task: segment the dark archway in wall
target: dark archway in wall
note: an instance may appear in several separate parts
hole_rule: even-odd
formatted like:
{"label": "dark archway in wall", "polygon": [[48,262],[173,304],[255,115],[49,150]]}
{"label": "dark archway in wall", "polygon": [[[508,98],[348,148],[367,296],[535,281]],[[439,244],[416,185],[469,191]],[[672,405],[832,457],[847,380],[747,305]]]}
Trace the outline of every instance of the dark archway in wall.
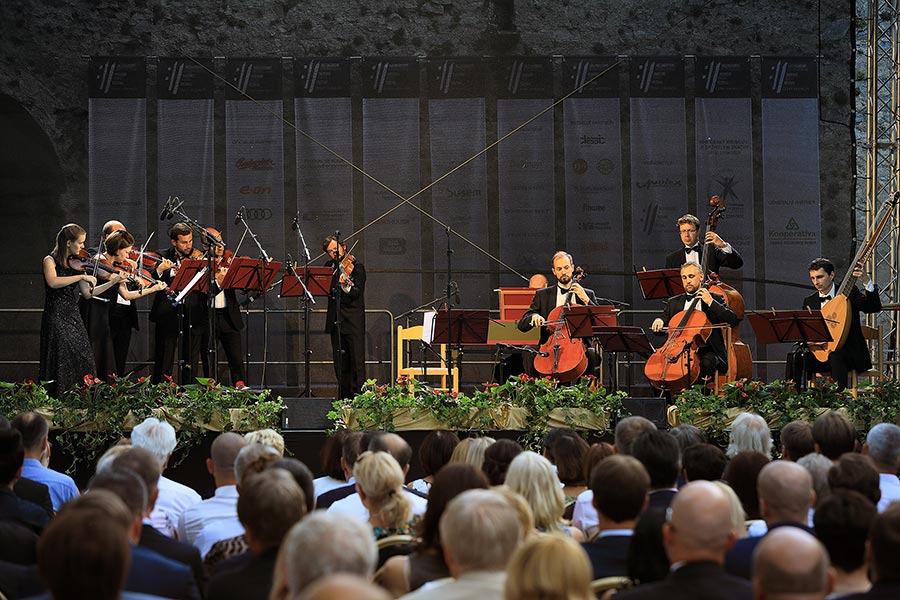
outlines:
{"label": "dark archway in wall", "polygon": [[5,235],[0,236],[0,274],[4,283],[0,288],[0,306],[5,310],[0,315],[0,362],[0,380],[17,380],[37,377],[37,365],[24,362],[36,359],[39,353],[39,340],[35,333],[40,327],[40,313],[14,311],[21,309],[42,308],[44,299],[41,259],[51,249],[54,236],[68,217],[59,200],[66,187],[65,178],[56,152],[49,138],[35,119],[18,101],[0,93],[0,131],[2,138],[0,145],[0,209]]}

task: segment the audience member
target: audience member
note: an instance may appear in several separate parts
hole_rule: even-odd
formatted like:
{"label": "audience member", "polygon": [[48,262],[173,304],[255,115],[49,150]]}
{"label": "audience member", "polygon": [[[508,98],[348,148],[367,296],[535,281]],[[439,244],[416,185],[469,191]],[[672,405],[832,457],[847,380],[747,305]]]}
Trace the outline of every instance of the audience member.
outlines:
{"label": "audience member", "polygon": [[237,455],[246,444],[245,438],[234,432],[226,432],[217,436],[211,445],[210,456],[206,460],[206,468],[215,481],[215,491],[214,496],[188,507],[181,516],[178,522],[179,539],[188,543],[195,544],[200,533],[207,525],[225,520],[234,520],[237,516],[237,503],[238,495],[234,468]]}
{"label": "audience member", "polygon": [[449,464],[464,463],[473,465],[480,469],[483,464],[486,449],[496,441],[494,438],[484,436],[463,439],[453,450]]}
{"label": "audience member", "polygon": [[828,474],[834,463],[828,458],[823,455],[815,453],[810,453],[794,462],[808,471],[813,481],[813,488],[816,493],[816,503],[828,496],[830,490]]}
{"label": "audience member", "polygon": [[733,421],[729,435],[729,442],[726,454],[728,458],[732,458],[741,452],[748,451],[760,452],[767,457],[771,457],[772,441],[771,434],[768,424],[761,416],[752,413],[742,412]]}
{"label": "audience member", "polygon": [[845,453],[832,466],[827,475],[829,487],[831,491],[838,489],[847,489],[859,492],[877,506],[881,498],[879,474],[869,457],[861,454],[853,453]]}
{"label": "audience member", "polygon": [[[510,557],[522,540],[522,534],[516,510],[502,495],[490,490],[467,490],[449,502],[440,521],[440,535],[447,565],[454,580],[428,589],[421,589],[404,597],[410,600],[452,600],[474,598],[489,600],[498,600],[504,597],[505,570]],[[510,470],[516,465],[514,460]]]}
{"label": "audience member", "polygon": [[558,536],[539,536],[526,541],[514,553],[508,564],[505,586],[505,600],[593,600],[594,596],[591,591],[591,566],[578,544],[569,538]]}
{"label": "audience member", "polygon": [[516,456],[524,451],[521,445],[512,440],[506,439],[500,439],[486,448],[482,466],[482,470],[489,480],[491,485],[495,486],[504,484],[509,465]]}
{"label": "audience member", "polygon": [[837,489],[818,504],[814,517],[814,528],[816,537],[822,542],[830,557],[835,576],[833,593],[840,596],[868,591],[871,586],[866,570],[865,559],[865,545],[870,526],[877,514],[876,506],[861,494],[853,490]]}
{"label": "audience member", "polygon": [[315,499],[314,480],[312,472],[303,462],[295,458],[283,458],[269,463],[267,469],[281,469],[287,471],[293,478],[303,492],[305,500],[305,506],[307,515],[315,509]]}
{"label": "audience member", "polygon": [[635,526],[629,547],[627,558],[627,575],[633,582],[643,584],[664,580],[668,573],[670,565],[663,541],[663,535],[662,531],[666,518],[667,509],[646,509],[640,516]]}
{"label": "audience member", "polygon": [[342,443],[350,432],[348,429],[338,429],[328,437],[322,449],[321,456],[321,470],[325,475],[314,480],[315,494],[315,500],[323,493],[348,485],[341,465]]}
{"label": "audience member", "polygon": [[[590,488],[577,496],[572,515],[572,525],[583,532],[586,539],[590,539],[597,531],[598,519],[596,511],[593,505],[593,492]],[[593,444],[585,455],[582,466],[585,481],[590,482],[592,470],[599,462],[615,453],[615,447],[610,444],[604,442]]]}
{"label": "audience member", "polygon": [[815,452],[815,444],[812,431],[812,424],[806,421],[797,420],[789,423],[782,428],[780,434],[782,459],[795,462],[804,456]]}
{"label": "audience member", "polygon": [[666,432],[654,428],[639,435],[633,442],[631,448],[631,454],[642,463],[650,477],[650,490],[648,494],[648,508],[668,508],[677,491],[676,484],[681,468],[681,462],[680,449],[675,438]]}
{"label": "audience member", "polygon": [[713,481],[728,498],[730,503],[731,515],[733,529],[736,539],[742,538],[747,536],[747,527],[746,514],[743,509],[741,502],[734,490],[726,483],[722,481]]}
{"label": "audience member", "polygon": [[531,508],[538,531],[550,533],[563,533],[581,542],[584,538],[581,531],[562,523],[564,508],[564,497],[560,483],[549,461],[545,458],[533,452],[523,452],[514,458],[507,473],[506,484],[511,490],[523,496]]}
{"label": "audience member", "polygon": [[816,418],[813,424],[813,436],[816,452],[824,455],[833,461],[837,460],[843,453],[852,452],[856,449],[856,442],[855,429],[848,419],[842,413],[835,411],[829,411]]}
{"label": "audience member", "polygon": [[14,491],[15,484],[21,475],[25,454],[22,437],[18,430],[12,429],[1,429],[0,434],[0,520],[12,522],[27,528],[39,535],[49,520],[49,515],[38,505],[18,497]]}
{"label": "audience member", "polygon": [[824,600],[833,588],[833,576],[829,568],[829,558],[821,543],[808,533],[795,528],[784,528],[773,532],[762,540],[754,554],[753,561],[753,580],[754,596],[757,600],[780,599]]}
{"label": "audience member", "polygon": [[[202,500],[199,494],[189,487],[161,475],[158,483],[159,495],[154,510],[150,517],[151,524],[161,532],[171,537],[176,536],[176,528],[181,515],[186,509]],[[134,427],[131,437],[133,446],[147,449],[157,457],[163,473],[166,469],[170,457],[176,446],[175,429],[168,423],[151,417]]]}
{"label": "audience member", "polygon": [[285,446],[283,435],[270,428],[249,432],[243,436],[247,445],[258,444],[271,447],[283,458]]}
{"label": "audience member", "polygon": [[[808,532],[808,509],[816,502],[810,475],[804,468],[795,463],[787,461],[774,461],[765,466],[760,472],[757,482],[760,512],[767,525],[768,535],[775,529],[788,526],[800,528]],[[739,539],[726,557],[725,568],[728,573],[747,579],[751,578],[752,560],[753,552],[763,537],[750,537]]]}
{"label": "audience member", "polygon": [[770,462],[768,457],[758,452],[742,452],[731,459],[726,468],[724,479],[735,492],[740,499],[748,520],[757,520],[761,519],[757,489],[757,480],[759,472]]}
{"label": "audience member", "polygon": [[605,577],[627,575],[627,557],[633,531],[638,518],[648,502],[647,495],[650,488],[650,478],[644,466],[634,457],[615,454],[598,463],[591,475],[591,486],[594,506],[598,515],[598,536],[582,545],[590,560],[594,579]]}
{"label": "audience member", "polygon": [[313,584],[301,595],[297,596],[297,600],[390,600],[391,596],[381,588],[358,576],[345,573],[325,576]]}
{"label": "audience member", "polygon": [[320,509],[327,509],[335,502],[355,493],[355,483],[352,474],[356,459],[363,451],[367,450],[370,436],[362,432],[350,432],[344,437],[342,442],[340,463],[346,484],[334,488],[326,492],[322,492],[317,498],[316,506]]}
{"label": "audience member", "polygon": [[[13,490],[16,496],[22,499],[36,504],[46,512],[48,517],[52,517],[55,513],[50,495],[48,485],[34,481],[25,477],[21,477],[14,483]],[[9,420],[4,416],[0,414],[0,430],[7,430],[11,428]]]}
{"label": "audience member", "polygon": [[410,483],[410,488],[423,494],[428,495],[430,487],[437,472],[450,461],[453,451],[459,443],[459,439],[455,433],[444,429],[438,429],[430,432],[425,436],[419,448],[418,457],[425,476]]}
{"label": "audience member", "polygon": [[267,598],[271,590],[276,559],[282,541],[289,530],[306,514],[305,499],[302,491],[289,473],[280,469],[270,469],[261,473],[252,475],[243,481],[237,507],[240,520],[245,529],[245,538],[250,551],[246,554],[235,557],[221,564],[209,583],[208,600],[259,598]]}
{"label": "audience member", "polygon": [[131,440],[127,438],[122,438],[121,440],[106,450],[97,461],[95,469],[95,472],[99,472],[109,466],[117,456],[132,448]]}
{"label": "audience member", "polygon": [[[584,477],[583,460],[589,446],[577,432],[568,428],[557,428],[550,430],[545,439],[544,455],[556,469],[557,476],[563,487],[565,509],[564,518],[571,519],[577,496],[587,490],[588,479]],[[554,436],[553,432],[561,432]]]}
{"label": "audience member", "polygon": [[376,540],[393,535],[409,535],[412,531],[412,511],[411,502],[403,492],[403,478],[404,474],[396,460],[388,452],[378,451],[366,451],[359,456],[354,467],[354,476],[360,501],[367,511],[369,516],[368,521],[371,526]]}
{"label": "audience member", "polygon": [[[470,489],[486,488],[490,485],[484,474],[472,465],[464,464],[453,464],[445,467],[438,472],[430,489],[428,506],[424,515],[417,528],[419,544],[413,552],[406,556],[395,556],[388,559],[383,568],[378,582],[396,597],[418,589],[427,582],[451,576],[445,562],[439,532],[439,522],[448,503],[459,494]],[[488,450],[501,444],[504,440],[500,440]]]}
{"label": "audience member", "polygon": [[706,438],[700,429],[695,426],[688,424],[679,424],[668,431],[678,442],[682,453],[687,448],[694,445],[706,443]]}
{"label": "audience member", "polygon": [[895,600],[900,597],[900,563],[897,559],[900,554],[900,504],[892,503],[882,512],[875,516],[870,527],[868,536],[866,557],[868,569],[873,585],[868,592],[846,596],[846,600]]}
{"label": "audience member", "polygon": [[654,431],[658,429],[653,423],[644,417],[636,416],[630,416],[620,420],[615,427],[614,438],[614,446],[617,454],[621,454],[630,455],[633,442],[638,436],[647,431]]}
{"label": "audience member", "polygon": [[900,427],[894,424],[882,423],[874,426],[869,432],[861,452],[870,457],[879,474],[880,482],[881,498],[878,503],[878,512],[883,512],[892,501],[900,500],[900,479],[898,479],[897,472],[900,467]]}
{"label": "audience member", "polygon": [[717,481],[723,478],[727,460],[725,453],[718,446],[703,443],[691,446],[682,450],[682,457],[683,469],[686,482],[700,480]]}
{"label": "audience member", "polygon": [[79,490],[71,477],[48,467],[51,454],[51,445],[49,441],[49,422],[41,415],[34,412],[28,412],[17,415],[11,422],[11,426],[21,433],[25,454],[21,477],[47,485],[52,502],[53,509],[57,512],[63,504],[79,495]]}
{"label": "audience member", "polygon": [[661,581],[640,585],[634,589],[620,591],[616,595],[617,600],[632,600],[664,598],[695,598],[732,600],[749,599],[752,595],[749,582],[725,573],[722,568],[726,551],[734,544],[735,537],[732,528],[730,504],[727,496],[713,482],[697,481],[686,484],[673,500],[668,521],[663,527],[664,544],[670,561],[676,567]]}

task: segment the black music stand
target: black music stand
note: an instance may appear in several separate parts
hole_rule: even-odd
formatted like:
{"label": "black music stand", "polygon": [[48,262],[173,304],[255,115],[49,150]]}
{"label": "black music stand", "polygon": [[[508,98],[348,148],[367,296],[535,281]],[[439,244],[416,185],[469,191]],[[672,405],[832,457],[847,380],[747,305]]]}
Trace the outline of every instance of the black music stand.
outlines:
{"label": "black music stand", "polygon": [[292,267],[292,263],[288,263],[285,275],[282,280],[279,297],[302,297],[304,310],[304,361],[305,387],[300,397],[310,397],[312,394],[310,382],[311,352],[309,338],[310,330],[310,297],[305,293],[308,289],[310,296],[317,296],[321,297],[328,296],[330,284],[334,271],[328,267],[305,267],[301,273]]}
{"label": "black music stand", "polygon": [[253,259],[245,257],[233,258],[221,287],[223,289],[232,289],[263,292],[267,290],[282,266],[281,262],[275,261],[267,262],[262,259]]}
{"label": "black music stand", "polygon": [[748,321],[753,329],[759,344],[788,343],[796,343],[800,344],[804,367],[797,382],[798,391],[805,389],[808,383],[806,375],[806,356],[809,352],[808,343],[823,343],[832,341],[833,337],[820,310],[771,310],[748,313]]}
{"label": "black music stand", "polygon": [[183,297],[182,293],[186,294],[192,292],[206,292],[208,288],[207,280],[201,276],[189,287],[193,279],[199,274],[205,274],[208,264],[206,260],[196,259],[191,259],[187,260],[182,260],[175,277],[168,288],[177,293],[178,297]]}
{"label": "black music stand", "polygon": [[681,282],[680,269],[658,269],[660,270],[640,271],[635,271],[640,287],[644,300],[659,299],[665,299],[683,293],[684,289]]}
{"label": "black music stand", "polygon": [[[636,353],[646,356],[652,354],[654,350],[643,328],[635,326],[602,326],[593,328],[593,335],[604,351],[610,353],[610,382],[612,391],[618,391],[618,353],[623,352],[631,354]],[[631,380],[629,376],[628,387],[628,395],[631,396]]]}
{"label": "black music stand", "polygon": [[452,346],[457,351],[457,376],[461,378],[462,368],[463,345],[483,345],[487,343],[488,336],[489,310],[454,310],[447,308],[437,312],[434,322],[434,334],[432,338],[432,343],[447,344]]}

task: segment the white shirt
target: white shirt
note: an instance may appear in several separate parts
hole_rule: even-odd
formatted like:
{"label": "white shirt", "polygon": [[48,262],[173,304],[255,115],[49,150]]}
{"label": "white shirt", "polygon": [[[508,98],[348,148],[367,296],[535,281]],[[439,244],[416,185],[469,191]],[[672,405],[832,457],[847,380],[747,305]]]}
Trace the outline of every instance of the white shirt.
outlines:
{"label": "white shirt", "polygon": [[162,533],[170,537],[175,537],[177,524],[182,514],[189,507],[202,501],[202,497],[198,493],[189,487],[162,476],[158,482],[158,499],[149,519],[149,524]]}
{"label": "white shirt", "polygon": [[336,488],[348,485],[347,481],[336,479],[329,476],[318,477],[313,481],[314,485],[314,491],[316,499],[321,495]]}
{"label": "white shirt", "polygon": [[892,474],[880,474],[880,480],[881,498],[878,504],[878,513],[883,512],[891,502],[900,500],[900,478]]}
{"label": "white shirt", "polygon": [[236,515],[232,518],[220,519],[205,526],[196,537],[193,545],[198,548],[202,557],[205,557],[215,543],[222,540],[229,539],[244,534],[244,528]]}
{"label": "white shirt", "polygon": [[[333,503],[327,510],[327,512],[353,516],[365,522],[369,521],[369,513],[367,508],[363,504],[358,493],[355,493]],[[416,516],[424,514],[427,504],[427,500],[407,490],[403,490],[407,498],[411,501],[413,515]]]}
{"label": "white shirt", "polygon": [[590,539],[599,526],[599,521],[597,512],[593,505],[593,491],[588,489],[577,496],[575,506],[573,510],[572,525],[582,531],[585,535],[586,539]]}
{"label": "white shirt", "polygon": [[191,506],[183,512],[178,522],[178,532],[179,540],[186,543],[193,544],[204,527],[218,521],[237,518],[237,505],[238,493],[235,485],[226,485],[216,488],[214,496]]}

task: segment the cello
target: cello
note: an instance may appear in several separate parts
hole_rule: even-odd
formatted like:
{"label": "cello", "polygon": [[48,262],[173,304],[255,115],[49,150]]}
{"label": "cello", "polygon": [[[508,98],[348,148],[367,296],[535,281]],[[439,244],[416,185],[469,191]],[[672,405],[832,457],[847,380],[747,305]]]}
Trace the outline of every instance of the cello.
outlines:
{"label": "cello", "polygon": [[[549,314],[545,323],[549,331],[549,337],[540,347],[540,351],[534,358],[533,365],[536,371],[545,376],[551,376],[563,384],[574,380],[584,374],[588,364],[588,360],[584,343],[581,339],[570,337],[566,323],[565,314],[570,305],[573,292],[568,291],[565,304],[553,309]],[[576,267],[572,282],[580,282],[585,273],[581,267]]]}

